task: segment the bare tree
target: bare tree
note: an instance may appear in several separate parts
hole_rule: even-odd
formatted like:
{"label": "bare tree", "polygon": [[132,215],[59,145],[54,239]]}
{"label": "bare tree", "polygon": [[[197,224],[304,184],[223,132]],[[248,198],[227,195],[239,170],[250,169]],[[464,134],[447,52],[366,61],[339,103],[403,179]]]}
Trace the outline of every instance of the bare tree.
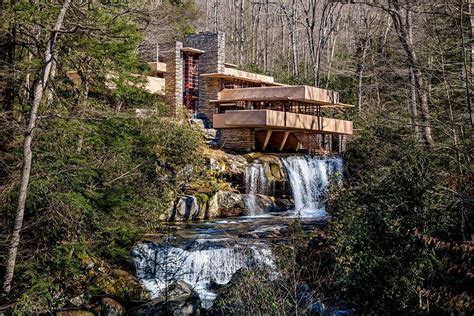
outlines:
{"label": "bare tree", "polygon": [[16,212],[14,227],[10,237],[7,259],[5,265],[5,273],[3,286],[3,290],[7,295],[11,290],[11,288],[20,239],[20,235],[23,225],[24,214],[32,163],[32,151],[31,146],[35,129],[37,124],[38,112],[39,107],[43,99],[47,84],[49,80],[53,63],[53,54],[56,41],[64,20],[67,11],[72,0],[65,0],[63,3],[55,24],[51,32],[45,52],[45,56],[42,69],[38,81],[35,88],[34,97],[30,113],[28,125],[25,134],[23,149],[23,168],[21,176],[20,190]]}

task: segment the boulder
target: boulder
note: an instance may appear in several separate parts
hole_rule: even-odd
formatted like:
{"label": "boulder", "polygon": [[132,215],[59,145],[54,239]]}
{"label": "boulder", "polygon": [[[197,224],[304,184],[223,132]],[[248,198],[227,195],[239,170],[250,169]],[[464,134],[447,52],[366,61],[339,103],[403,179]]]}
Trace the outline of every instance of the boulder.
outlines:
{"label": "boulder", "polygon": [[197,198],[191,195],[187,195],[179,197],[175,205],[175,209],[173,219],[177,221],[184,221],[195,218],[199,217],[200,207]]}
{"label": "boulder", "polygon": [[273,213],[284,212],[292,208],[294,204],[290,200],[282,198],[276,198],[272,196],[261,194],[253,195],[245,194],[241,196],[243,196],[245,201],[254,198],[256,207],[260,212],[267,213]]}
{"label": "boulder", "polygon": [[194,291],[190,285],[183,281],[179,281],[168,286],[167,291],[163,291],[159,296],[148,302],[130,311],[130,315],[138,315],[142,316],[149,315],[173,315],[177,316],[192,315],[199,315],[200,313],[201,303],[198,294]]}
{"label": "boulder", "polygon": [[243,196],[241,194],[228,191],[219,191],[209,200],[209,206],[207,210],[207,218],[227,217],[231,217],[240,216],[244,214],[245,206]]}
{"label": "boulder", "polygon": [[260,194],[256,195],[256,204],[259,209],[266,213],[271,212],[283,212],[287,210],[286,208],[283,208],[281,203],[277,203],[275,197],[266,195],[265,195]]}

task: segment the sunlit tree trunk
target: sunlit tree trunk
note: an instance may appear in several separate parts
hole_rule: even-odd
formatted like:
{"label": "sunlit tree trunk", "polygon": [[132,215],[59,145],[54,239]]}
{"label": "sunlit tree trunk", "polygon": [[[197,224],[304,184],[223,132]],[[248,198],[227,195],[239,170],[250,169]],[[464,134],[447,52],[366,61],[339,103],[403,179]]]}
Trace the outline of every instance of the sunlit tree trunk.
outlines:
{"label": "sunlit tree trunk", "polygon": [[9,240],[7,258],[5,264],[5,272],[3,286],[3,290],[5,294],[9,294],[11,288],[20,239],[20,235],[23,225],[24,214],[32,163],[32,153],[31,146],[38,116],[38,110],[43,98],[50,75],[53,63],[53,52],[58,34],[63,24],[65,15],[70,5],[71,0],[65,0],[63,3],[55,24],[51,32],[49,40],[46,47],[43,67],[34,91],[34,98],[32,103],[28,125],[25,134],[23,149],[23,169],[21,175],[20,189],[15,217],[14,227]]}

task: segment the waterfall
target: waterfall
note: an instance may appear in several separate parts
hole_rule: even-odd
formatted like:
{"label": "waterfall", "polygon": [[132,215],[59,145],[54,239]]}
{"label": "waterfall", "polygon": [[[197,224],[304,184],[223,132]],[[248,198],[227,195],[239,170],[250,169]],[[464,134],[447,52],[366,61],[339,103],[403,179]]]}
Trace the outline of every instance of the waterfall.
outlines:
{"label": "waterfall", "polygon": [[257,194],[268,194],[269,186],[265,170],[265,164],[255,159],[251,164],[247,166],[245,173],[245,183],[246,191],[247,195],[245,199],[245,204],[247,215],[254,216],[263,214],[263,210],[257,205]]}
{"label": "waterfall", "polygon": [[189,247],[178,247],[167,244],[143,243],[135,245],[132,253],[134,258],[137,276],[151,293],[153,298],[159,296],[169,284],[181,280],[190,284],[199,295],[205,308],[210,308],[217,294],[212,291],[211,284],[214,282],[221,285],[227,284],[231,279],[234,273],[241,268],[266,267],[273,271],[275,266],[271,251],[264,243],[240,244],[218,240],[211,240],[199,239]]}
{"label": "waterfall", "polygon": [[295,207],[295,212],[302,217],[322,217],[327,215],[322,199],[324,192],[328,185],[331,176],[335,176],[341,179],[342,173],[343,163],[341,158],[332,158],[305,156],[291,156],[282,159],[283,164],[287,172],[290,183],[292,189]]}

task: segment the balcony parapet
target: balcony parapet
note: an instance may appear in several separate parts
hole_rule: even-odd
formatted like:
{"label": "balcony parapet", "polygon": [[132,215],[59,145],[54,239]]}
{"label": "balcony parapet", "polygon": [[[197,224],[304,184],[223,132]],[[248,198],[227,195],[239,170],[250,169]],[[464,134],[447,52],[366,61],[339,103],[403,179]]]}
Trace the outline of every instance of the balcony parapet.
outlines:
{"label": "balcony parapet", "polygon": [[214,114],[213,119],[213,127],[222,129],[231,128],[250,128],[289,131],[302,131],[326,134],[338,134],[349,135],[353,134],[353,123],[349,121],[312,115],[303,114],[263,109],[264,110],[229,110],[224,113]]}

